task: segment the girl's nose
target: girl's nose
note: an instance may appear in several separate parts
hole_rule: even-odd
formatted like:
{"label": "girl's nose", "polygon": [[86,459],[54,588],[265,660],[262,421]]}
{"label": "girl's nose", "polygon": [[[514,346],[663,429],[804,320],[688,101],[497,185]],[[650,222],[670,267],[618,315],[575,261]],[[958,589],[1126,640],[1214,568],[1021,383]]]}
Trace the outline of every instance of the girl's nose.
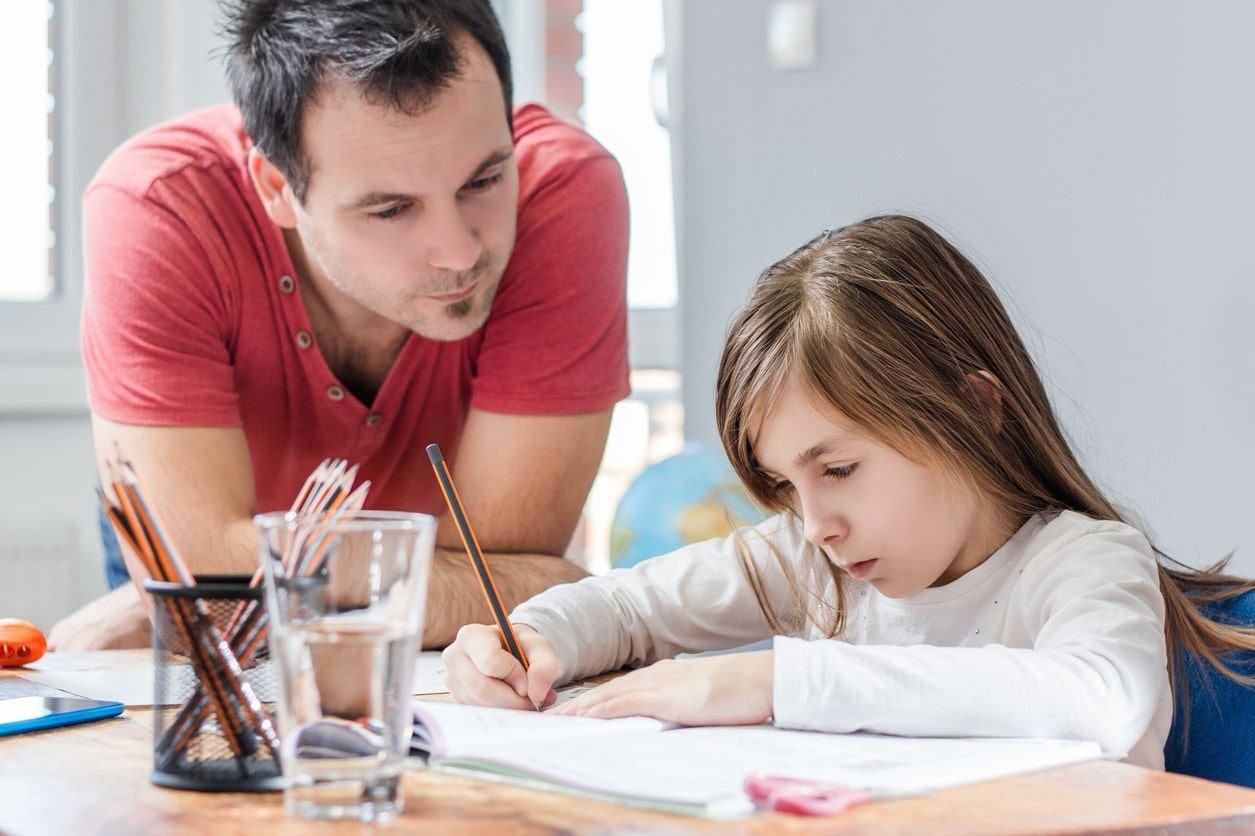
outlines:
{"label": "girl's nose", "polygon": [[817,546],[831,545],[846,537],[847,527],[844,518],[835,508],[825,507],[813,497],[801,499],[801,508],[804,536],[808,541]]}

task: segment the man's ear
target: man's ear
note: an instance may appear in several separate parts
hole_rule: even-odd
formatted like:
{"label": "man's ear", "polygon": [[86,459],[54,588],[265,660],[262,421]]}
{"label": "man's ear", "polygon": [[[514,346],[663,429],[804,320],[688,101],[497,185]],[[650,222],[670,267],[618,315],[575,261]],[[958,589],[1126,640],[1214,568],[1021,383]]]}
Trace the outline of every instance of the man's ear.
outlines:
{"label": "man's ear", "polygon": [[1004,421],[1003,406],[1003,388],[997,377],[987,370],[983,369],[966,375],[962,388],[963,395],[973,401],[977,408],[983,411],[988,419],[991,427],[995,433],[1000,432]]}
{"label": "man's ear", "polygon": [[294,207],[295,197],[284,175],[254,146],[249,152],[247,166],[254,187],[269,217],[278,225],[285,228],[296,228],[296,216]]}

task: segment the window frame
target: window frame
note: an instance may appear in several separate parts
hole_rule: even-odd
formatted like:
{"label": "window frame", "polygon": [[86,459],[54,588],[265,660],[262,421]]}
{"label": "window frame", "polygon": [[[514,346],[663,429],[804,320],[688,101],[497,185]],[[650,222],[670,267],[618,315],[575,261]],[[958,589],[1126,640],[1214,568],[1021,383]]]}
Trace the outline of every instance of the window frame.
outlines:
{"label": "window frame", "polygon": [[0,414],[21,414],[86,410],[86,393],[79,355],[78,327],[82,296],[81,212],[79,198],[95,170],[118,140],[125,102],[122,74],[120,24],[120,0],[55,0],[53,39],[58,52],[54,57],[56,109],[53,123],[56,241],[51,257],[56,287],[48,300],[33,302],[0,302]]}
{"label": "window frame", "polygon": [[0,418],[36,414],[87,414],[87,397],[79,344],[79,323],[84,290],[80,197],[107,156],[128,136],[187,110],[229,100],[220,58],[216,0],[54,0],[59,54],[54,57],[56,77],[55,162],[57,242],[55,247],[56,291],[46,302],[0,303]]}
{"label": "window frame", "polygon": [[[545,34],[546,0],[491,0],[500,20],[510,48],[514,81],[514,102],[544,101]],[[629,342],[630,364],[633,369],[655,369],[678,370],[680,353],[679,336],[679,300],[670,307],[629,308]],[[671,0],[663,0],[664,30],[670,34],[678,27],[678,11]],[[668,85],[668,96],[673,99],[680,92],[664,74],[662,81]],[[676,254],[678,264],[681,244],[677,235]],[[667,50],[674,49],[672,38],[667,37]],[[673,170],[673,190],[678,182],[678,174]],[[669,69],[675,62],[669,61],[665,64]],[[677,161],[673,152],[672,160],[673,168]]]}

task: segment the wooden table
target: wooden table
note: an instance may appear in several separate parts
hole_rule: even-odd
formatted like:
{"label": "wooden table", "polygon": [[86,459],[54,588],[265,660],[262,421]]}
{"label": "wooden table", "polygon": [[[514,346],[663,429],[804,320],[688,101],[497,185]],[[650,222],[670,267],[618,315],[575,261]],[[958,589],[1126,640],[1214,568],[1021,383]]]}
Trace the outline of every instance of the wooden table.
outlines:
{"label": "wooden table", "polygon": [[[151,784],[152,713],[145,709],[128,709],[122,717],[75,726],[0,738],[0,834],[245,834],[417,832],[436,834],[606,834],[614,833],[843,834],[946,834],[1217,833],[1255,833],[1255,790],[1107,762],[1092,762],[938,792],[930,796],[868,804],[832,819],[810,819],[772,814],[735,822],[715,822],[638,810],[417,769],[407,770],[404,777],[406,808],[399,818],[384,825],[296,820],[285,814],[281,794],[198,793],[164,789]],[[31,667],[90,670],[147,663],[149,651],[106,651],[82,654],[55,654]]]}

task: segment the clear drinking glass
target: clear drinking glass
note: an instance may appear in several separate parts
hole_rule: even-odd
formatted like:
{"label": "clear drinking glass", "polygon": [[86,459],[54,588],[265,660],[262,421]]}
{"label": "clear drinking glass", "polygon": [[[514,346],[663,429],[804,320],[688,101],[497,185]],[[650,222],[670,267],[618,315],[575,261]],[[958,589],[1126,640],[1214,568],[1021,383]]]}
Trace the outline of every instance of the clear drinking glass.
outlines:
{"label": "clear drinking glass", "polygon": [[270,653],[278,668],[277,715],[287,811],[302,818],[348,818],[366,821],[390,819],[402,810],[401,774],[412,732],[411,690],[415,660],[419,650],[436,525],[433,517],[417,513],[361,511],[310,515],[272,513],[255,516],[265,577]]}

